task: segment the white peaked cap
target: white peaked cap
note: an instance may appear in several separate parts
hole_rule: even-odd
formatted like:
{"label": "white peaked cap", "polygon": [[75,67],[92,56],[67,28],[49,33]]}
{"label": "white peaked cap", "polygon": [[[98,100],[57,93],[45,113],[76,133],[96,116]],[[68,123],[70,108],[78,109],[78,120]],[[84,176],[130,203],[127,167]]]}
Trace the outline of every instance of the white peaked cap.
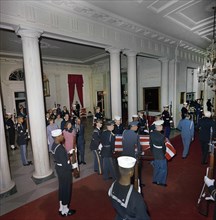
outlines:
{"label": "white peaked cap", "polygon": [[117,158],[118,164],[120,167],[125,168],[133,168],[135,166],[136,160],[135,158],[128,156],[121,156]]}
{"label": "white peaked cap", "polygon": [[183,105],[187,105],[189,103],[185,102],[184,101]]}
{"label": "white peaked cap", "polygon": [[12,113],[8,113],[10,112],[6,113],[8,115],[12,115]]}
{"label": "white peaked cap", "polygon": [[114,119],[117,120],[121,120],[121,117],[119,116],[115,116]]}
{"label": "white peaked cap", "polygon": [[209,111],[205,111],[204,113],[205,117],[206,117],[210,118],[211,116],[211,112]]}
{"label": "white peaked cap", "polygon": [[57,137],[61,135],[62,134],[62,130],[61,129],[57,129],[52,131],[51,130],[51,134],[53,137]]}
{"label": "white peaked cap", "polygon": [[132,115],[132,117],[139,117],[139,116],[135,114],[136,115]]}
{"label": "white peaked cap", "polygon": [[154,121],[154,124],[157,126],[162,125],[164,122],[164,120],[156,120],[158,121]]}

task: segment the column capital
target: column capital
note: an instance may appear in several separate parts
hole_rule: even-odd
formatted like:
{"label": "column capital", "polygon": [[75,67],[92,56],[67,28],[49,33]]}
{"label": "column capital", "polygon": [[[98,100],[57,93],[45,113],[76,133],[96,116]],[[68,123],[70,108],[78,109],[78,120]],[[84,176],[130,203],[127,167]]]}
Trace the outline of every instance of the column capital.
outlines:
{"label": "column capital", "polygon": [[109,47],[104,49],[109,52],[111,54],[119,54],[121,51],[121,49],[113,47]]}
{"label": "column capital", "polygon": [[123,52],[123,54],[127,55],[129,58],[129,56],[132,57],[137,55],[138,53],[138,52],[130,50],[125,49]]}
{"label": "column capital", "polygon": [[35,38],[39,38],[43,32],[44,31],[40,30],[36,29],[36,30],[28,28],[25,28],[18,26],[15,31],[15,33],[19,36],[24,37]]}
{"label": "column capital", "polygon": [[157,60],[161,61],[163,63],[169,62],[169,59],[166,57],[162,57]]}

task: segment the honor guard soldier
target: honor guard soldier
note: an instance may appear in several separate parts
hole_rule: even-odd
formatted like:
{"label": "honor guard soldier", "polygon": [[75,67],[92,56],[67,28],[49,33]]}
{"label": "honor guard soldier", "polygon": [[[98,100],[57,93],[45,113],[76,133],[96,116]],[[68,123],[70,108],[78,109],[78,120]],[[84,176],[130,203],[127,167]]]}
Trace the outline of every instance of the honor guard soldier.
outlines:
{"label": "honor guard soldier", "polygon": [[110,196],[112,204],[116,212],[116,215],[115,220],[137,219],[142,220],[150,220],[150,218],[147,212],[147,208],[144,201],[142,196],[137,191],[131,183],[131,178],[134,174],[134,167],[136,162],[136,158],[126,156],[122,156],[117,158],[120,176],[119,180],[114,182],[111,186],[108,192],[109,197]]}
{"label": "honor guard soldier", "polygon": [[162,108],[164,108],[164,111],[162,113],[162,119],[164,122],[163,126],[164,130],[164,133],[165,137],[169,139],[170,133],[170,122],[172,119],[168,110],[169,110],[169,106],[167,105],[166,105]]}
{"label": "honor guard soldier", "polygon": [[8,132],[9,143],[10,145],[11,150],[16,150],[15,143],[15,124],[12,118],[12,113],[7,113],[6,116],[7,117],[6,122],[6,128]]}
{"label": "honor guard soldier", "polygon": [[150,132],[150,148],[154,158],[153,165],[154,169],[153,174],[153,184],[156,184],[162,186],[166,186],[167,170],[167,161],[165,157],[166,150],[165,141],[165,137],[161,132],[163,129],[163,125],[164,121],[163,120],[159,120],[154,122],[155,126],[155,130],[152,132]]}
{"label": "honor guard soldier", "polygon": [[130,156],[136,158],[137,158],[137,154],[138,156],[141,152],[141,148],[140,141],[138,134],[136,132],[138,128],[138,121],[133,121],[129,123],[130,129],[128,130],[124,130],[123,134],[122,135],[122,143],[123,147],[122,156]]}
{"label": "honor guard soldier", "polygon": [[138,114],[139,117],[138,118],[139,123],[138,126],[138,133],[139,135],[143,135],[148,134],[146,119],[144,117],[144,113],[143,111],[139,111]]}
{"label": "honor guard soldier", "polygon": [[93,153],[94,161],[94,171],[99,173],[97,174],[101,175],[102,173],[102,165],[101,167],[102,162],[100,154],[100,150],[101,150],[99,146],[101,143],[101,128],[103,124],[102,125],[102,120],[98,119],[95,122],[95,127],[93,132],[92,137],[90,144],[90,149]]}
{"label": "honor guard soldier", "polygon": [[101,137],[101,145],[102,143],[101,155],[103,163],[103,179],[106,180],[111,179],[115,179],[116,177],[112,156],[113,156],[115,145],[115,136],[112,132],[112,131],[114,128],[114,121],[107,121],[106,124],[107,129],[102,132]]}
{"label": "honor guard soldier", "polygon": [[184,119],[188,113],[188,107],[187,109],[188,105],[188,104],[189,103],[185,102],[184,101],[183,106],[181,110],[181,118]]}
{"label": "honor guard soldier", "polygon": [[115,121],[113,133],[117,136],[122,135],[122,134],[124,130],[123,123],[122,125],[121,117],[119,116],[115,116],[114,119]]}
{"label": "honor guard soldier", "polygon": [[59,214],[62,216],[69,216],[75,214],[75,210],[69,209],[69,205],[71,201],[72,187],[72,167],[70,159],[67,152],[65,148],[62,144],[64,140],[61,129],[58,129],[51,131],[52,136],[54,139],[54,143],[53,143],[51,151],[54,157],[55,164],[55,168],[57,173],[59,185],[58,193],[59,199]]}

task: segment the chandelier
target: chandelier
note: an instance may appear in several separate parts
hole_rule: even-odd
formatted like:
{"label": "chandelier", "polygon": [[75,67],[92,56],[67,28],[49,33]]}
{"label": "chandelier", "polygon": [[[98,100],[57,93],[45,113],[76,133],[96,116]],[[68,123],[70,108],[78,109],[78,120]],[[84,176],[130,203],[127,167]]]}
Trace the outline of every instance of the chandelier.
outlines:
{"label": "chandelier", "polygon": [[213,37],[212,41],[210,45],[207,49],[205,58],[204,59],[204,64],[202,69],[200,68],[198,68],[198,82],[203,82],[207,81],[207,85],[211,87],[212,89],[216,83],[216,38],[215,34],[216,18],[216,6],[212,8],[214,11],[213,31]]}

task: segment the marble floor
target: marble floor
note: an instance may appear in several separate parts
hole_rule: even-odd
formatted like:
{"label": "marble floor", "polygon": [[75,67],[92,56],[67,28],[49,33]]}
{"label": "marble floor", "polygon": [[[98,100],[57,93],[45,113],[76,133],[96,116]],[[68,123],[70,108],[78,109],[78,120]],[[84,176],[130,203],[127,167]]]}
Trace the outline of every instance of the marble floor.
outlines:
{"label": "marble floor", "polygon": [[[11,171],[11,176],[16,185],[17,192],[14,194],[4,198],[1,198],[0,203],[0,216],[5,214],[36,199],[42,196],[54,191],[58,189],[58,183],[57,176],[55,173],[54,164],[51,154],[50,157],[50,165],[54,172],[55,176],[51,179],[37,185],[32,179],[32,175],[34,171],[34,164],[29,166],[22,166],[19,149],[13,151],[9,149],[8,152],[9,156],[9,160]],[[93,174],[93,156],[89,148],[90,141],[93,129],[92,124],[92,118],[88,118],[83,120],[85,127],[85,132],[86,148],[85,153],[86,165],[81,164],[80,169],[80,177],[76,179],[74,177],[74,182],[78,181],[83,178],[87,177],[89,175]],[[28,159],[33,161],[31,145],[29,143],[27,152],[28,154]],[[180,133],[175,130],[171,130],[171,138]]]}

